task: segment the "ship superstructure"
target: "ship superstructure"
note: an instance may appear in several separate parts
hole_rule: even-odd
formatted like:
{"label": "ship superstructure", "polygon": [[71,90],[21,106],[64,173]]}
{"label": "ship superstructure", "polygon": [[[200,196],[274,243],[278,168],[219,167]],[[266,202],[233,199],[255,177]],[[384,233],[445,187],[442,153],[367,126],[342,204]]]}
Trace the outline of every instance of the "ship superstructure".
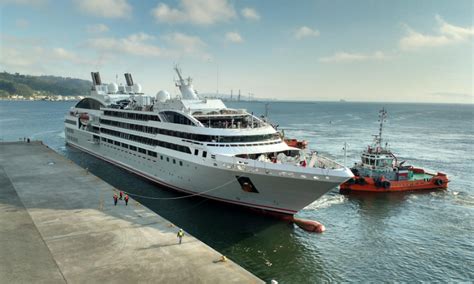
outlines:
{"label": "ship superstructure", "polygon": [[292,215],[353,176],[348,168],[315,153],[306,153],[285,143],[272,125],[242,109],[230,109],[220,99],[200,99],[191,84],[191,78],[184,79],[180,69],[175,67],[178,78],[176,84],[182,96],[173,97],[166,91],[159,91],[155,97],[141,93],[141,86],[133,81],[131,74],[125,74],[126,85],[103,84],[98,72],[92,72],[92,93],[72,107],[65,118],[65,131],[67,144],[167,187],[184,192],[240,205]]}

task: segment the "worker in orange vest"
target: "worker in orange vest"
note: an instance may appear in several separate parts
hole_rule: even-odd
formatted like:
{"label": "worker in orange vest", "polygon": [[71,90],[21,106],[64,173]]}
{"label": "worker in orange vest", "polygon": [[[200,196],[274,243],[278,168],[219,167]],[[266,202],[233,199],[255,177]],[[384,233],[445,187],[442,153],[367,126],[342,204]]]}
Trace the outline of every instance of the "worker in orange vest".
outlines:
{"label": "worker in orange vest", "polygon": [[124,200],[127,207],[128,203],[129,197],[127,193],[124,198]]}
{"label": "worker in orange vest", "polygon": [[113,196],[114,202],[114,206],[116,206],[117,205],[118,197],[116,193],[115,192]]}

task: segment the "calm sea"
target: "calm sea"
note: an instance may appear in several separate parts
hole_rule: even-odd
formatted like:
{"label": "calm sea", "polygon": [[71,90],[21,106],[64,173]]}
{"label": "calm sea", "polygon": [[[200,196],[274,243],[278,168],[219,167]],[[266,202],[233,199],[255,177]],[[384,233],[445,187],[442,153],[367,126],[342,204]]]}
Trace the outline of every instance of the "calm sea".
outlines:
{"label": "calm sea", "polygon": [[[196,197],[171,201],[140,199],[142,203],[265,280],[275,279],[281,283],[356,282],[410,282],[415,281],[474,282],[474,105],[346,103],[315,102],[311,103],[273,102],[269,106],[269,118],[291,137],[307,139],[313,148],[342,162],[344,141],[348,144],[347,165],[357,161],[361,150],[373,140],[371,135],[377,132],[377,112],[382,106],[388,110],[389,116],[385,129],[384,136],[400,159],[421,167],[447,173],[451,181],[448,191],[403,194],[341,195],[335,190],[301,211],[298,216],[322,222],[328,230],[322,234],[312,234],[290,225],[238,208]],[[24,137],[42,140],[58,152],[120,189],[151,197],[177,196],[177,193],[163,189],[121,169],[64,145],[63,116],[74,102],[12,102],[0,101],[0,140],[9,141]],[[264,114],[264,103],[228,103],[229,107],[244,108],[257,114]]]}

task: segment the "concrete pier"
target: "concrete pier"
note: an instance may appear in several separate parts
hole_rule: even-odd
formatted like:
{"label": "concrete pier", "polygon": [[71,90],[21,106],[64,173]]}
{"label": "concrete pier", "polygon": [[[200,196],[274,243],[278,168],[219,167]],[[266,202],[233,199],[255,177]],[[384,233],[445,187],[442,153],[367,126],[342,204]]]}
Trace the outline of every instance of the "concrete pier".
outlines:
{"label": "concrete pier", "polygon": [[0,281],[4,283],[91,283],[106,282],[131,283],[142,282],[165,283],[264,283],[262,281],[230,260],[221,263],[219,253],[190,235],[186,234],[181,245],[177,243],[177,227],[131,198],[127,207],[123,201],[114,207],[112,198],[115,188],[38,142],[0,143]]}

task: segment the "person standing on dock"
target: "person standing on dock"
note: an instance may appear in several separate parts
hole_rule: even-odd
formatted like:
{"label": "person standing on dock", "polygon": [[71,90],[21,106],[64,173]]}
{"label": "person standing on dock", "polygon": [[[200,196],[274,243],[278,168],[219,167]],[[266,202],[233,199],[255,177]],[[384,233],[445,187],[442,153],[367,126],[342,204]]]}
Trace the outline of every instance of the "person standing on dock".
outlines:
{"label": "person standing on dock", "polygon": [[127,207],[128,205],[129,197],[127,193],[124,198],[124,200]]}
{"label": "person standing on dock", "polygon": [[120,191],[119,194],[119,199],[122,200],[123,196],[123,191]]}
{"label": "person standing on dock", "polygon": [[114,201],[114,206],[116,206],[118,201],[118,197],[116,193],[115,192],[113,197]]}
{"label": "person standing on dock", "polygon": [[184,231],[181,229],[180,229],[177,234],[177,236],[179,240],[179,244],[183,243],[182,242],[182,239],[184,235]]}

